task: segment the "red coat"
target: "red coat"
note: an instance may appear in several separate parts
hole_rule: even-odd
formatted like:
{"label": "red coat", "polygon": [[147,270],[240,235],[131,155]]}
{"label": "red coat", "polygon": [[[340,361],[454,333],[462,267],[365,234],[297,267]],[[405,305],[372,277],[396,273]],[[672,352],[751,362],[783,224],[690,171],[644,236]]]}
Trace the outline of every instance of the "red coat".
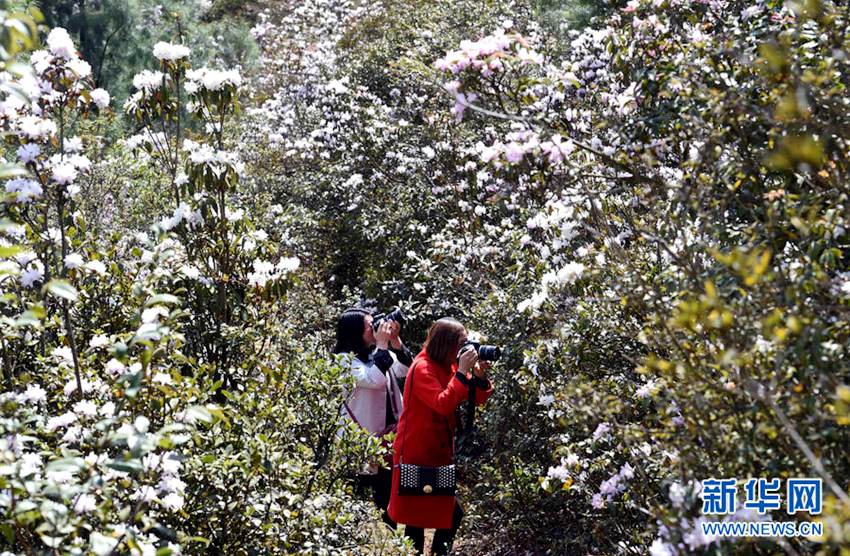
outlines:
{"label": "red coat", "polygon": [[[456,423],[454,410],[467,401],[469,389],[455,376],[456,364],[449,368],[430,360],[423,349],[416,357],[411,365],[403,395],[403,408],[399,421],[394,447],[391,497],[387,512],[395,522],[417,527],[447,529],[451,528],[455,496],[398,495],[399,473],[398,463],[401,454],[405,463],[429,466],[440,466],[452,463],[454,434]],[[483,404],[494,389],[488,381],[488,389],[476,389],[476,404]]]}

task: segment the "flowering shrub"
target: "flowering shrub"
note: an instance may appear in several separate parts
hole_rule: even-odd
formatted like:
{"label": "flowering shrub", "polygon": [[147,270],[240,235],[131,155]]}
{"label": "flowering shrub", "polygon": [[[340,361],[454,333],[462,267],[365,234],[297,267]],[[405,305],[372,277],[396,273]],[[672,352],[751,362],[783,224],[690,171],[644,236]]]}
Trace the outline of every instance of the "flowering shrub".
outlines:
{"label": "flowering shrub", "polygon": [[[91,88],[90,69],[63,28],[48,33],[46,49],[31,53],[32,73],[4,74],[4,91],[22,91],[0,100],[8,150],[23,170],[7,170],[2,232],[2,346],[4,391],[0,397],[0,508],[3,517],[0,547],[22,552],[173,554],[250,549],[280,553],[332,553],[364,546],[383,546],[386,553],[403,551],[403,544],[379,524],[372,504],[352,500],[348,476],[381,448],[353,426],[338,434],[338,413],[347,374],[334,362],[308,355],[318,349],[307,339],[296,342],[278,320],[299,259],[280,252],[240,208],[233,206],[242,165],[237,154],[226,150],[226,120],[236,112],[240,76],[237,72],[190,68],[186,46],[162,43],[154,46],[162,71],[142,73],[126,107],[139,124],[140,133],[117,144],[95,163],[87,154],[102,148],[98,120],[109,119],[110,97],[106,91]],[[167,205],[142,197],[130,211],[168,211],[141,229],[107,219],[86,196],[112,175],[129,172],[173,194]],[[102,236],[90,234],[85,214],[93,215]]]}
{"label": "flowering shrub", "polygon": [[[372,8],[310,2],[286,17],[267,11],[256,30],[270,72],[257,83],[261,107],[250,110],[249,137],[268,137],[267,149],[246,158],[254,168],[287,168],[264,178],[256,191],[278,204],[304,262],[344,298],[353,290],[388,304],[402,302],[415,317],[407,332],[420,340],[425,325],[438,316],[452,314],[509,350],[495,371],[498,389],[480,420],[484,453],[469,466],[466,533],[496,552],[523,546],[542,551],[675,554],[708,548],[770,550],[768,540],[735,545],[700,536],[697,481],[710,476],[819,475],[829,484],[826,544],[844,546],[848,472],[839,447],[846,443],[844,393],[847,371],[838,358],[844,338],[844,234],[838,216],[845,211],[840,169],[846,156],[840,95],[846,48],[840,29],[845,13],[830,4],[800,8],[769,4],[638,2],[609,7],[585,29],[546,31],[529,5],[496,5],[485,15],[463,4]],[[807,552],[815,545],[797,538],[790,547]],[[275,33],[275,18],[299,31]]]}
{"label": "flowering shrub", "polygon": [[[157,63],[136,75],[124,111],[134,130],[111,142],[103,130],[116,124],[109,92],[95,88],[70,36],[58,27],[30,57],[31,72],[3,73],[0,104],[7,154],[0,270],[4,394],[0,395],[0,498],[3,550],[150,553],[403,553],[407,548],[380,521],[370,502],[353,498],[347,477],[379,450],[378,442],[338,418],[348,373],[327,355],[333,322],[344,306],[365,296],[409,312],[404,341],[415,348],[435,317],[455,315],[478,337],[506,348],[492,372],[497,391],[477,417],[478,432],[460,439],[465,519],[455,549],[462,553],[692,553],[838,553],[848,547],[848,367],[847,156],[847,10],[833,3],[635,1],[594,5],[582,28],[554,24],[552,3],[496,2],[359,3],[310,0],[263,5],[251,34],[262,52],[257,73],[196,66],[192,47],[178,39],[150,44]],[[819,476],[826,495],[822,520],[824,538],[724,540],[703,535],[699,480],[711,477],[788,477]],[[724,520],[789,519],[739,510]]]}
{"label": "flowering shrub", "polygon": [[[848,46],[836,26],[845,13],[830,4],[802,8],[673,3],[659,12],[657,3],[631,2],[602,25],[573,34],[570,51],[558,62],[526,64],[518,53],[504,55],[514,66],[513,77],[495,79],[475,68],[436,62],[435,68],[450,74],[449,90],[481,101],[465,107],[512,122],[502,135],[481,144],[480,161],[513,176],[526,176],[560,217],[542,224],[536,216],[527,221],[530,245],[536,232],[548,235],[538,272],[540,286],[515,308],[556,324],[526,351],[520,376],[540,388],[539,402],[554,425],[548,441],[561,465],[550,466],[540,486],[565,502],[583,498],[598,524],[595,540],[618,552],[649,545],[653,554],[680,554],[721,542],[701,535],[693,482],[711,476],[803,475],[813,470],[828,486],[832,509],[821,519],[834,526],[822,541],[844,546],[848,471],[839,449],[847,440],[834,404],[846,380],[846,368],[836,366],[834,356],[846,341],[840,285],[846,265],[843,227],[833,216],[845,210],[840,185],[847,138],[831,124],[847,116],[832,100],[841,75],[835,54]],[[640,524],[640,513],[657,519],[658,536],[652,541]],[[605,452],[600,445],[610,435],[621,449]],[[500,40],[501,30],[479,44]],[[674,48],[683,35],[689,43]],[[638,474],[640,485],[626,481]]]}

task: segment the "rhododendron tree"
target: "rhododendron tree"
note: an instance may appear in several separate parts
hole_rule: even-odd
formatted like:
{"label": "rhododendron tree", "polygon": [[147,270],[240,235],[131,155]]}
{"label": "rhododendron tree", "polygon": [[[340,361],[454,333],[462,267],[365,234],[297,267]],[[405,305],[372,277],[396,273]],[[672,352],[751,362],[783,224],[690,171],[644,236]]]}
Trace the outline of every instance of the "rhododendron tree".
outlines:
{"label": "rhododendron tree", "polygon": [[[309,341],[295,345],[275,315],[290,275],[299,268],[299,259],[276,252],[263,231],[252,226],[244,210],[231,205],[241,168],[238,156],[225,151],[224,119],[235,112],[239,73],[209,69],[190,72],[182,45],[156,45],[164,68],[155,81],[147,73],[138,80],[141,92],[128,102],[142,123],[155,121],[165,129],[180,128],[180,109],[199,119],[201,130],[175,131],[183,140],[142,127],[142,136],[156,142],[131,164],[182,196],[166,215],[148,214],[148,226],[125,234],[90,235],[82,209],[89,215],[92,200],[84,198],[97,176],[116,171],[116,160],[126,160],[126,141],[117,142],[104,160],[91,161],[104,139],[89,134],[110,117],[108,92],[90,88],[90,70],[65,29],[55,28],[46,35],[47,49],[31,53],[32,70],[4,75],[2,110],[8,155],[14,156],[19,168],[6,172],[2,235],[2,344],[4,391],[0,396],[0,468],[2,528],[1,546],[17,552],[173,554],[211,550],[227,552],[248,542],[259,549],[292,552],[319,545],[383,544],[388,554],[403,545],[389,533],[362,525],[377,518],[366,503],[352,501],[346,479],[359,461],[380,450],[378,443],[352,427],[339,432],[336,416],[347,379],[339,365],[323,356],[305,359],[303,349],[314,350]],[[180,79],[189,107],[161,95],[169,80]],[[218,374],[246,372],[237,389],[223,395]],[[232,349],[229,364],[206,353]],[[264,504],[264,528],[250,515]]]}
{"label": "rhododendron tree", "polygon": [[[769,541],[729,543],[699,535],[698,480],[710,476],[758,476],[773,468],[789,475],[816,474],[829,483],[827,523],[846,523],[847,471],[838,448],[847,442],[842,401],[847,370],[835,367],[843,337],[843,238],[839,222],[845,210],[839,169],[846,155],[842,132],[830,124],[846,118],[839,99],[845,67],[841,8],[727,3],[637,2],[612,7],[583,29],[548,31],[526,5],[498,6],[476,20],[471,7],[435,2],[419,9],[334,7],[330,27],[302,27],[317,1],[282,19],[300,31],[272,34],[272,11],[257,30],[268,61],[281,69],[259,81],[263,107],[250,110],[254,136],[268,137],[268,150],[247,160],[257,168],[287,167],[281,178],[257,177],[271,204],[280,203],[310,266],[317,266],[339,297],[376,296],[386,304],[402,302],[413,314],[409,334],[420,334],[431,319],[451,313],[510,349],[494,371],[500,386],[480,420],[484,451],[471,466],[467,534],[508,551],[517,544],[568,553],[585,551],[683,553],[708,547],[764,549]],[[806,540],[793,540],[779,548],[813,550]],[[842,533],[832,533],[827,542],[844,544]],[[306,70],[314,77],[308,85],[298,79]]]}
{"label": "rhododendron tree", "polygon": [[[673,488],[707,476],[756,476],[770,468],[792,477],[812,472],[823,479],[833,505],[825,523],[843,523],[847,501],[846,466],[839,447],[847,441],[833,404],[847,376],[835,366],[838,346],[845,343],[843,297],[835,291],[845,272],[843,227],[836,215],[846,212],[841,173],[847,153],[845,132],[832,124],[847,117],[834,95],[841,89],[846,38],[836,29],[846,14],[836,6],[751,6],[675,3],[660,10],[656,3],[632,2],[603,26],[576,33],[563,60],[529,66],[527,54],[474,46],[501,42],[502,31],[446,55],[434,67],[448,74],[447,88],[466,99],[465,109],[510,122],[502,137],[483,141],[480,160],[511,175],[528,176],[544,195],[565,200],[576,232],[557,231],[540,274],[540,289],[517,305],[517,310],[554,318],[557,334],[541,336],[537,349],[527,350],[524,367],[541,389],[541,401],[562,436],[553,443],[554,453],[574,453],[591,425],[601,419],[612,422],[621,449],[601,459],[591,448],[591,462],[550,468],[542,486],[567,500],[584,495],[599,518],[622,532],[606,540],[630,551],[639,537],[622,528],[624,511],[642,510],[660,520],[659,537],[653,544],[653,553],[682,553],[722,541],[698,534],[694,491],[671,506]],[[610,474],[622,460],[643,478],[643,488],[623,488],[623,470],[605,480],[593,470],[607,459]],[[611,360],[597,358],[599,346],[586,345],[593,330],[620,336]],[[513,72],[498,79],[480,69],[496,61]],[[839,546],[847,539],[840,533],[828,533],[825,538]],[[564,265],[556,254],[580,259]]]}
{"label": "rhododendron tree", "polygon": [[[44,31],[45,48],[24,56],[16,39],[6,40],[0,116],[6,134],[0,289],[4,393],[0,394],[0,548],[14,552],[371,554],[409,552],[400,535],[385,527],[371,501],[352,492],[351,475],[383,448],[340,414],[353,377],[329,354],[337,315],[353,303],[373,298],[382,309],[400,305],[405,311],[404,342],[416,350],[435,318],[457,316],[479,340],[504,348],[491,372],[495,393],[475,416],[476,428],[456,439],[464,519],[453,551],[464,554],[817,554],[848,549],[850,388],[846,359],[850,278],[847,256],[848,11],[836,2],[634,1],[611,3],[439,0],[420,2],[245,2],[254,17],[250,38],[261,52],[256,72],[199,51],[192,32],[156,37],[143,45],[151,63],[135,76],[123,110],[90,80],[92,71],[62,28]],[[821,515],[757,513],[740,507],[727,516],[702,515],[701,479],[820,477],[825,497]],[[721,538],[703,533],[706,521],[819,521],[825,525],[822,538]],[[198,4],[198,13],[220,13],[226,3]]]}

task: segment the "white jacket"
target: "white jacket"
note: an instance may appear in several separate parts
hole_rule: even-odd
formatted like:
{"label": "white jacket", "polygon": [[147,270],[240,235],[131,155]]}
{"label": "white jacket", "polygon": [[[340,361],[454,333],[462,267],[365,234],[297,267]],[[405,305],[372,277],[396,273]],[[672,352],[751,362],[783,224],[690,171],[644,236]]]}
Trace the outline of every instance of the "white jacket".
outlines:
{"label": "white jacket", "polygon": [[[402,393],[395,378],[388,380],[387,374],[391,373],[398,378],[406,378],[408,367],[399,362],[395,354],[389,351],[394,362],[386,374],[379,369],[373,360],[374,350],[366,363],[350,354],[350,369],[356,380],[356,385],[351,395],[347,397],[347,405],[351,412],[362,427],[375,435],[386,428],[386,413],[387,391],[395,402],[392,410],[397,420],[402,410]],[[341,414],[350,419],[348,411],[343,404]]]}

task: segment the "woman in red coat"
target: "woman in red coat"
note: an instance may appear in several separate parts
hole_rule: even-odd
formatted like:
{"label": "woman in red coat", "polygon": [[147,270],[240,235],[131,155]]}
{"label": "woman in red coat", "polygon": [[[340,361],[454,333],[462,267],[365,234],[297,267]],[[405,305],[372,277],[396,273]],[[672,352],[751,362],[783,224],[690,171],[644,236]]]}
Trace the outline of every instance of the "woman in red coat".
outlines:
{"label": "woman in red coat", "polygon": [[427,466],[443,466],[453,462],[455,422],[455,409],[468,400],[469,384],[476,384],[476,404],[482,404],[492,392],[492,385],[484,375],[490,364],[479,360],[475,349],[465,351],[458,361],[458,351],[467,339],[467,331],[460,322],[450,318],[443,318],[434,323],[429,330],[425,344],[410,366],[403,397],[403,410],[399,420],[394,449],[391,498],[388,509],[389,516],[398,523],[406,524],[405,535],[412,539],[420,554],[424,550],[424,528],[436,528],[432,549],[434,554],[447,554],[459,526],[463,513],[454,496],[418,495],[399,495],[399,462]]}

